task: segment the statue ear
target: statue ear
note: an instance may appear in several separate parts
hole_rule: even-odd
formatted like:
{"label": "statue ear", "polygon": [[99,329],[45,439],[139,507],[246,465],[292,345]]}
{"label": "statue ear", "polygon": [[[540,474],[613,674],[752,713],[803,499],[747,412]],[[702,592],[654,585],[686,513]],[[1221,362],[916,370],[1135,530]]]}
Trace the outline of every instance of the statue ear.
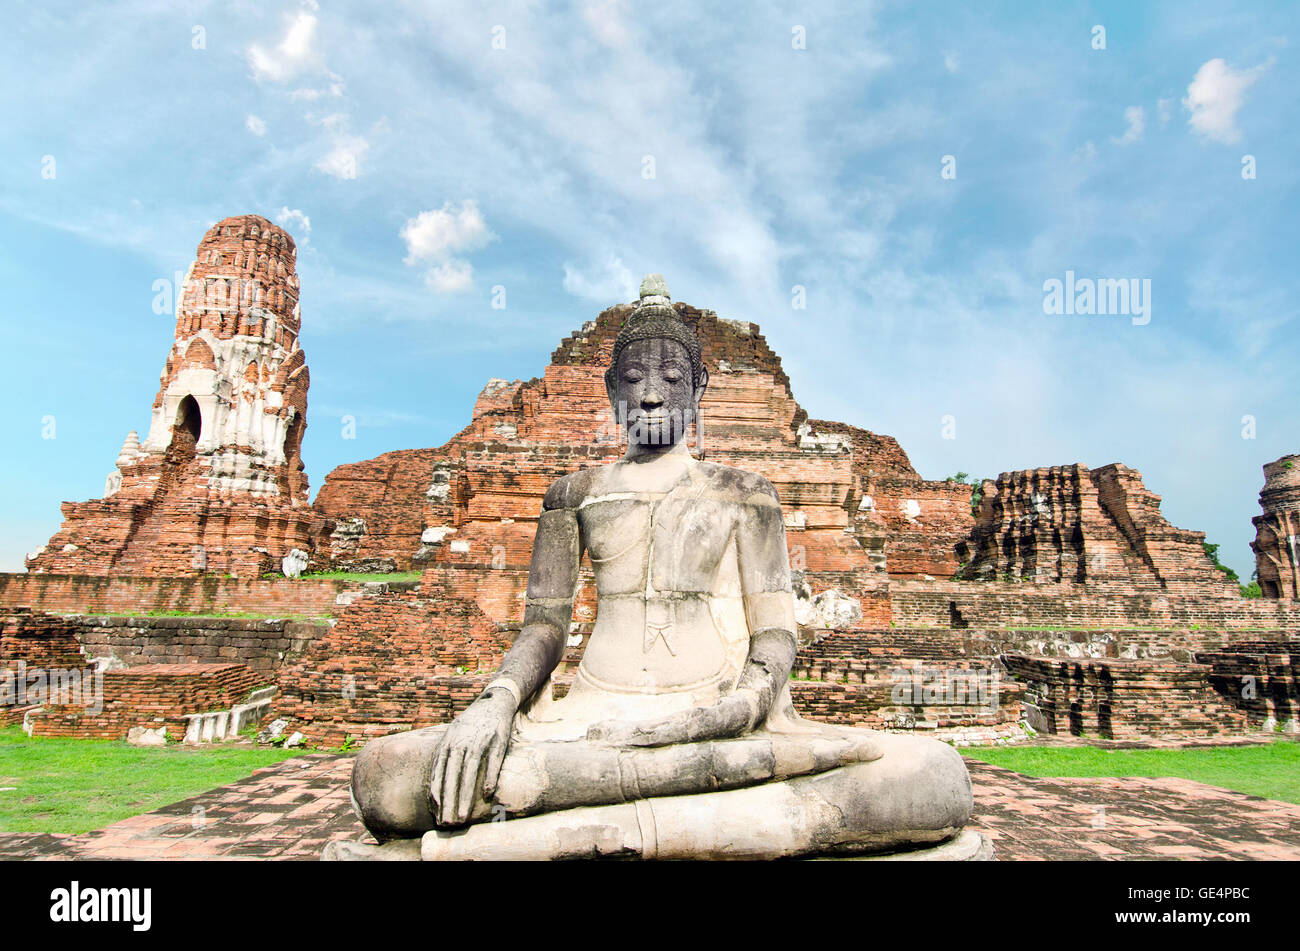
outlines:
{"label": "statue ear", "polygon": [[695,389],[694,400],[697,406],[698,406],[702,399],[708,383],[709,375],[706,367],[701,366],[699,375]]}

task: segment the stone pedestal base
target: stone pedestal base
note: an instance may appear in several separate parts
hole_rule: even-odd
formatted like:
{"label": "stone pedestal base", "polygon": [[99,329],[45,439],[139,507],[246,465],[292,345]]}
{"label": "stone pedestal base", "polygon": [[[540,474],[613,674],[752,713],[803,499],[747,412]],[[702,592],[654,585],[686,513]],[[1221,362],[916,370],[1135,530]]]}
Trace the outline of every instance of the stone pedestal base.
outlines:
{"label": "stone pedestal base", "polygon": [[966,828],[949,840],[934,846],[914,850],[853,857],[836,857],[841,860],[856,861],[988,861],[994,859],[994,846],[985,834]]}
{"label": "stone pedestal base", "polygon": [[[986,835],[967,828],[950,839],[937,845],[913,850],[874,855],[847,857],[828,857],[833,860],[862,861],[985,861],[994,859],[994,849]],[[321,854],[321,861],[421,861],[421,839],[402,839],[379,845],[361,842],[341,841],[329,842]]]}

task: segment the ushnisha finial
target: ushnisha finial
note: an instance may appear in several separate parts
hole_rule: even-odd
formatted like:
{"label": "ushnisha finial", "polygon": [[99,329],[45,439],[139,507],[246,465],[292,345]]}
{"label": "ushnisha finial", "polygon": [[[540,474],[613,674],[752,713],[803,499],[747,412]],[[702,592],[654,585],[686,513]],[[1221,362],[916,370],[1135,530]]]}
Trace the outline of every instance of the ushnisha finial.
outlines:
{"label": "ushnisha finial", "polygon": [[666,283],[662,275],[657,273],[652,273],[645,276],[641,282],[639,296],[643,300],[649,297],[661,297],[667,299],[671,299]]}
{"label": "ushnisha finial", "polygon": [[663,276],[657,273],[652,273],[645,276],[640,286],[639,299],[635,309],[629,319],[629,323],[655,317],[678,319]]}

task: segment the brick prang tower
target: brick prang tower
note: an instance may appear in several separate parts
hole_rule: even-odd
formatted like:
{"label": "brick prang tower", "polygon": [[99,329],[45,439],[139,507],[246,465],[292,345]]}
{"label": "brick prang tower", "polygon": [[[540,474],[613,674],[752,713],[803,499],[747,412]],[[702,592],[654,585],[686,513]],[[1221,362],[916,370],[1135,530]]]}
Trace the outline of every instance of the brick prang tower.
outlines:
{"label": "brick prang tower", "polygon": [[253,576],[276,567],[293,548],[310,552],[313,520],[300,450],[305,429],[309,374],[298,338],[300,319],[295,243],[288,233],[261,216],[249,215],[225,218],[207,231],[189,268],[176,309],[175,339],[163,369],[146,439],[129,432],[101,500],[63,504],[64,525],[45,547],[28,559],[28,570],[68,574],[181,575],[213,571]]}

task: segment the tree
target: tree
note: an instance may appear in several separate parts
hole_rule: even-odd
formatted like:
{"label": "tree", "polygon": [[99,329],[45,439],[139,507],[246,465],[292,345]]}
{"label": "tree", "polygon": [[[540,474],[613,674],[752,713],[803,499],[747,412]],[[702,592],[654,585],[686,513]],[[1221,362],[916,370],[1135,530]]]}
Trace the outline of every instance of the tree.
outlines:
{"label": "tree", "polygon": [[1220,562],[1217,555],[1220,545],[1203,542],[1203,547],[1207,555],[1211,560],[1215,567],[1224,573],[1229,581],[1235,582],[1239,582],[1239,576],[1234,570]]}

